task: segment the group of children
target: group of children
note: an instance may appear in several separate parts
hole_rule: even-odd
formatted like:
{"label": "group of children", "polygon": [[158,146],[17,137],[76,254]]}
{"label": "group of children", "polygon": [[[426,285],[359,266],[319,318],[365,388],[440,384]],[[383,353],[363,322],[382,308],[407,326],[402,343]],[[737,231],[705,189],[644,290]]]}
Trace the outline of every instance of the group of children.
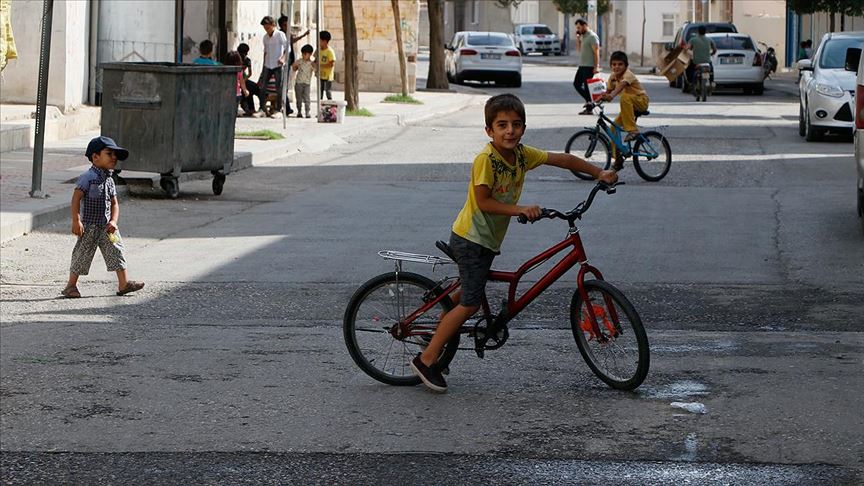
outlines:
{"label": "group of children", "polygon": [[[616,170],[603,170],[573,154],[550,152],[521,144],[527,125],[525,107],[519,98],[512,94],[501,94],[489,98],[484,107],[485,132],[490,140],[473,160],[466,200],[451,227],[450,243],[461,281],[461,291],[453,296],[455,307],[443,315],[434,335],[425,348],[410,362],[411,370],[431,389],[441,393],[448,389],[437,361],[445,345],[480,307],[493,260],[498,255],[512,217],[523,215],[532,221],[542,215],[540,206],[519,204],[527,172],[542,165],[548,165],[589,174],[600,181],[613,185],[618,179]],[[127,280],[123,245],[118,230],[119,209],[111,173],[118,160],[123,160],[130,154],[107,137],[97,137],[87,146],[86,155],[93,166],[79,177],[72,197],[72,233],[78,237],[72,257],[69,281],[62,294],[70,298],[81,297],[77,287],[78,275],[87,275],[96,247],[100,248],[109,271],[117,271],[119,296],[142,289],[145,284]],[[648,99],[638,80],[629,69],[626,54],[616,51],[610,58],[611,74],[605,101],[621,95],[621,113],[618,119],[631,134],[637,129],[631,117],[634,109],[647,109]],[[313,64],[311,45],[301,48],[302,58],[291,65],[297,73],[299,88],[306,98]]]}
{"label": "group of children", "polygon": [[[274,18],[266,15],[260,22],[265,31],[263,42],[264,53],[262,69],[257,83],[252,81],[252,61],[248,56],[251,47],[245,43],[239,44],[237,50],[227,53],[226,64],[243,67],[237,75],[236,86],[237,105],[242,111],[242,116],[255,116],[257,112],[262,116],[272,117],[282,109],[282,103],[285,102],[285,112],[289,115],[293,113],[287,93],[282,93],[283,77],[295,73],[294,93],[298,106],[297,117],[311,118],[311,101],[310,92],[313,75],[320,73],[320,97],[332,100],[332,87],[336,57],[335,52],[329,44],[333,36],[327,31],[320,31],[319,36],[320,51],[317,59],[313,58],[314,48],[311,44],[302,45],[300,58],[295,59],[293,47],[294,43],[308,35],[309,31],[299,36],[291,36],[288,32],[288,16],[280,16],[278,30]],[[199,65],[220,65],[213,57],[213,42],[205,39],[199,45],[199,57],[192,62]],[[259,98],[259,110],[255,109],[255,97]]]}

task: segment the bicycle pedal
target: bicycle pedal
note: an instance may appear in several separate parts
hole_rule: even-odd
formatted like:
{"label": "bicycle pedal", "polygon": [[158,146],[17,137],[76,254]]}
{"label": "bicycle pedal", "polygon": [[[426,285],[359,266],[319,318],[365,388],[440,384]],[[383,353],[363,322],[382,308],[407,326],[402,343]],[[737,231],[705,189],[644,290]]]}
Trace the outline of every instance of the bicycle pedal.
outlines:
{"label": "bicycle pedal", "polygon": [[449,366],[441,370],[441,373],[444,375],[449,375],[450,373],[450,371]]}

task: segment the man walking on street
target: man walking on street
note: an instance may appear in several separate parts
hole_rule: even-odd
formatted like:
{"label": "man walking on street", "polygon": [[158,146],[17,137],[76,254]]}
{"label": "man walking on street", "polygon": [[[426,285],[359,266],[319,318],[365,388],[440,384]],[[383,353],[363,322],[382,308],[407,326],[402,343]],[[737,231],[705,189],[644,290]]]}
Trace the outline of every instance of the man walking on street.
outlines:
{"label": "man walking on street", "polygon": [[262,19],[261,23],[266,33],[263,38],[264,52],[264,59],[263,66],[259,80],[260,94],[260,108],[263,114],[267,100],[267,91],[266,86],[271,76],[275,77],[275,84],[277,92],[275,111],[281,111],[281,105],[284,100],[284,96],[281,92],[282,82],[283,66],[287,60],[287,53],[288,41],[284,33],[276,29],[276,22],[271,16],[267,16]]}
{"label": "man walking on street", "polygon": [[576,35],[577,33],[576,48],[580,55],[580,62],[574,80],[574,86],[577,91],[586,101],[584,109],[579,115],[591,115],[592,111],[589,106],[592,100],[587,84],[587,80],[591,79],[594,75],[600,71],[599,66],[599,38],[593,31],[588,28],[588,22],[580,18],[575,21]]}

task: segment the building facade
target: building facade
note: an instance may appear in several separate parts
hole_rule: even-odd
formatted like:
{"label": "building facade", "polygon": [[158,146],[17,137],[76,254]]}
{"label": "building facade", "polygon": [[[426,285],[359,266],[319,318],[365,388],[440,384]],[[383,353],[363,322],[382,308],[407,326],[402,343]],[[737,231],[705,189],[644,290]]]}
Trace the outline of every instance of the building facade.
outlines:
{"label": "building facade", "polygon": [[[98,63],[110,62],[190,62],[199,56],[198,47],[205,38],[214,42],[217,58],[236,48],[241,42],[249,44],[254,80],[260,71],[263,57],[263,29],[259,22],[266,14],[277,18],[284,14],[293,19],[292,28],[295,35],[310,30],[310,36],[298,42],[297,51],[305,42],[316,46],[319,27],[316,20],[322,17],[323,28],[333,31],[338,59],[336,69],[337,81],[343,77],[341,35],[341,4],[339,0],[71,0],[54,2],[49,78],[48,103],[66,112],[84,104],[99,104],[101,97],[101,76]],[[361,91],[396,91],[400,81],[394,24],[390,2],[374,0],[354,0],[361,53]],[[12,59],[2,73],[0,103],[36,104],[43,0],[15,0],[12,4],[11,17],[18,53],[18,59]],[[404,43],[410,59],[416,60],[419,13],[419,0],[400,0]],[[412,76],[408,86],[414,86],[414,62],[408,65]]]}

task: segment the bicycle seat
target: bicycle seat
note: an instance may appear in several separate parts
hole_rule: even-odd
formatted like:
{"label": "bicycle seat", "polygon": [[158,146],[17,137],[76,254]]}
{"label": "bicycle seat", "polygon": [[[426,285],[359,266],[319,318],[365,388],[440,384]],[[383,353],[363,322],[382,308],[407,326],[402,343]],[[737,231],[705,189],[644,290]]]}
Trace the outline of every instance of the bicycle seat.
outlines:
{"label": "bicycle seat", "polygon": [[634,110],[634,114],[636,118],[640,117],[641,116],[645,116],[650,115],[650,111],[645,110],[647,111]]}
{"label": "bicycle seat", "polygon": [[448,243],[439,239],[435,244],[437,248],[441,250],[442,252],[452,260],[456,260]]}

